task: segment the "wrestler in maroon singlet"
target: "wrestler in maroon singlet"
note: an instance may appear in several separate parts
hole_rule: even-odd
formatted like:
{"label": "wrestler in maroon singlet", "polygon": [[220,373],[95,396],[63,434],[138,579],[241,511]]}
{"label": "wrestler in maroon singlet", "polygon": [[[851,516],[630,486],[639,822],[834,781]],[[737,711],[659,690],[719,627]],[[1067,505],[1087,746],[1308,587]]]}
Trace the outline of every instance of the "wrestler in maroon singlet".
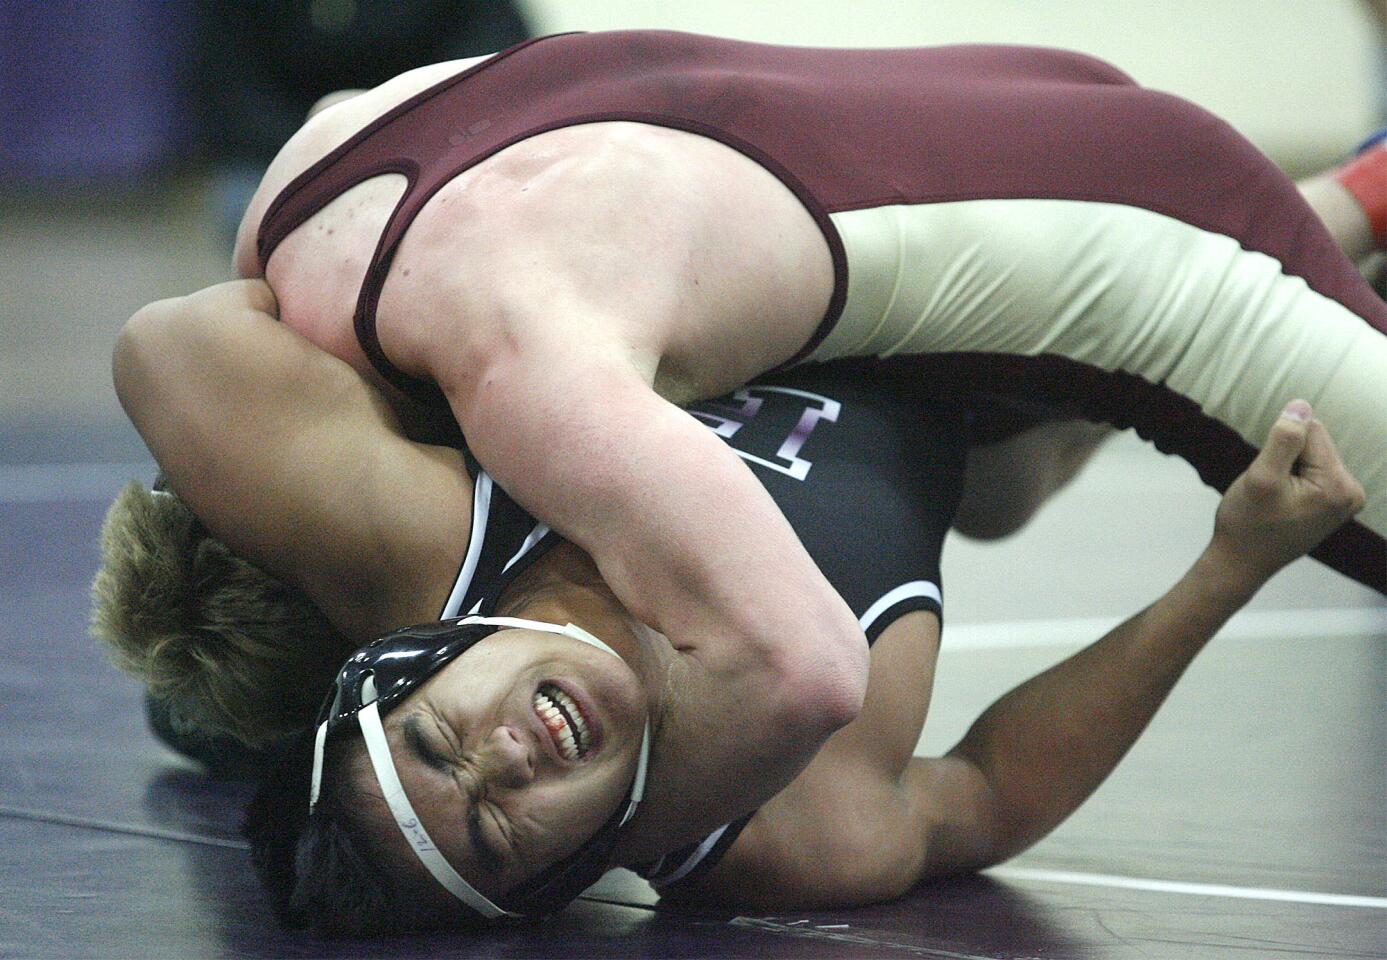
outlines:
{"label": "wrestler in maroon singlet", "polygon": [[[287,235],[349,187],[384,173],[403,173],[410,181],[381,238],[356,303],[355,326],[362,349],[385,378],[408,394],[429,395],[434,387],[402,373],[385,354],[376,335],[375,311],[398,247],[415,216],[434,194],[465,170],[522,141],[557,128],[619,119],[688,131],[719,141],[756,161],[792,190],[821,228],[834,264],[834,293],[817,332],[787,363],[809,357],[834,328],[849,297],[851,249],[846,249],[836,218],[851,211],[985,199],[1050,199],[1139,208],[1236,241],[1242,250],[1266,255],[1320,296],[1348,308],[1378,331],[1387,332],[1387,308],[1359,277],[1283,174],[1226,125],[1181,100],[1138,87],[1120,71],[1086,56],[1039,49],[983,47],[855,51],[775,47],[663,32],[566,34],[519,45],[404,101],[307,169],[279,194],[260,223],[257,246],[262,267]],[[1131,427],[1194,464],[1206,481],[1222,490],[1252,457],[1251,428],[1209,412],[1206,398],[1171,386],[1163,375],[1139,368],[1107,369],[1064,350],[999,350],[982,347],[920,357],[922,375],[1061,405],[1093,418]],[[1363,583],[1387,591],[1387,546],[1367,522],[1348,524],[1315,555]],[[1356,441],[1331,423],[1347,450]],[[1376,478],[1366,477],[1371,505]]]}

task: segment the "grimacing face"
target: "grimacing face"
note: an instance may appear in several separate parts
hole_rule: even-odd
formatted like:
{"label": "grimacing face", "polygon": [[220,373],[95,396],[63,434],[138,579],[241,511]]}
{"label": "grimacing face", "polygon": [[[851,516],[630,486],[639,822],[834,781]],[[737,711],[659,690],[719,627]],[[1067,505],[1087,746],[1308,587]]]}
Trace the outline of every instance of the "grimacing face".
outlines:
{"label": "grimacing face", "polygon": [[[446,666],[382,719],[399,778],[426,830],[454,868],[484,895],[504,900],[504,892],[576,850],[613,814],[633,780],[649,705],[635,673],[619,658],[570,637],[522,629],[504,629],[488,636]],[[393,869],[425,873],[387,814],[379,824],[399,861]],[[363,764],[355,776],[369,778],[369,793],[379,793],[369,764]]]}

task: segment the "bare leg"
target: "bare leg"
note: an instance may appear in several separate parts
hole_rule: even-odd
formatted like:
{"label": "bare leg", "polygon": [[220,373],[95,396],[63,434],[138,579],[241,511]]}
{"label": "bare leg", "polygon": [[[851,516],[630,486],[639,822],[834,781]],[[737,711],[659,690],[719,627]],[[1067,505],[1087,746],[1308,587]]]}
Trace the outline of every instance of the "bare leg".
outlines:
{"label": "bare leg", "polygon": [[1002,441],[969,448],[963,494],[954,518],[954,529],[975,540],[997,540],[1013,534],[1028,522],[1042,504],[1075,477],[1101,444],[1116,432],[1112,427],[1080,420],[1064,420],[1044,423]]}

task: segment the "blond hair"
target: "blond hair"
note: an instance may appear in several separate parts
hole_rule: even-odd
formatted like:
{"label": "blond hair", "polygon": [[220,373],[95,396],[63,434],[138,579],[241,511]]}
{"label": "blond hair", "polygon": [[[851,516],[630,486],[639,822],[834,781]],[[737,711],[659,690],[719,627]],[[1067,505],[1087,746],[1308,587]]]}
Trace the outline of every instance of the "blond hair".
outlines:
{"label": "blond hair", "polygon": [[310,724],[340,664],[356,646],[340,634],[306,594],[274,578],[237,555],[206,531],[187,505],[173,494],[155,493],[134,482],[121,491],[107,513],[101,536],[102,563],[93,584],[92,634],[106,645],[115,665],[142,681],[152,696],[167,703],[181,723],[198,733],[229,735],[252,747],[263,747]]}

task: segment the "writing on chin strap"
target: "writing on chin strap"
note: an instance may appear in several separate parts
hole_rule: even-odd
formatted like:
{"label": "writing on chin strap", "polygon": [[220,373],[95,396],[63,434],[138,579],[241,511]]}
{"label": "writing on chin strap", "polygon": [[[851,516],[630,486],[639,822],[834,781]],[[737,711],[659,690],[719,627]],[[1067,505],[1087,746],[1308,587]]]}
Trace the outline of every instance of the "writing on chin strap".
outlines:
{"label": "writing on chin strap", "polygon": [[415,812],[399,779],[379,715],[379,703],[374,701],[359,711],[358,718],[371,761],[385,800],[402,833],[422,863],[439,884],[474,911],[488,919],[514,915],[495,904],[470,885],[461,877],[437,848]]}

